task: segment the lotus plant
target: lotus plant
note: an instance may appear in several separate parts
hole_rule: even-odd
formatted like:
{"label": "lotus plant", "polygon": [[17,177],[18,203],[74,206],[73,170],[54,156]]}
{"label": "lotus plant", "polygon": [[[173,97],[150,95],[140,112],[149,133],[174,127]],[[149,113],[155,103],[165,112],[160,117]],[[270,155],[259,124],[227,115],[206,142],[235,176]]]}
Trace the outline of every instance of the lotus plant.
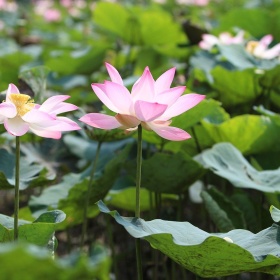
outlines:
{"label": "lotus plant", "polygon": [[[203,100],[206,96],[193,93],[183,95],[186,86],[181,86],[170,88],[175,74],[175,68],[171,68],[161,75],[158,79],[154,79],[148,67],[146,67],[142,75],[133,85],[131,92],[124,86],[124,82],[118,71],[111,64],[105,63],[106,67],[111,80],[103,83],[93,83],[92,88],[97,96],[111,111],[115,112],[114,116],[98,113],[88,113],[79,120],[93,127],[109,130],[119,128],[128,131],[138,130],[137,162],[136,179],[136,202],[135,217],[140,218],[140,194],[141,176],[142,154],[142,128],[153,131],[160,136],[168,140],[178,141],[185,140],[191,137],[188,133],[179,128],[170,126],[172,118],[185,112],[193,107]],[[142,271],[141,250],[140,240],[136,238],[136,248],[137,270],[138,280],[143,279]]]}
{"label": "lotus plant", "polygon": [[202,37],[202,41],[199,42],[199,46],[201,49],[210,50],[216,45],[225,45],[238,44],[242,44],[244,41],[244,31],[242,30],[238,32],[236,36],[232,36],[230,33],[226,32],[221,33],[218,37],[215,36],[211,34],[203,34]]}
{"label": "lotus plant", "polygon": [[273,40],[273,36],[269,34],[260,39],[259,41],[249,41],[247,44],[246,49],[249,53],[258,58],[265,59],[271,59],[276,58],[280,56],[280,43],[277,44],[273,47],[269,49],[268,47],[271,43]]}
{"label": "lotus plant", "polygon": [[62,131],[71,131],[80,129],[80,127],[73,121],[66,117],[56,116],[58,114],[70,111],[76,110],[78,106],[63,102],[70,96],[62,95],[54,96],[49,98],[41,105],[34,103],[30,96],[25,94],[21,94],[18,89],[14,84],[10,84],[6,92],[6,99],[0,105],[0,123],[4,124],[5,129],[12,135],[16,136],[16,150],[15,183],[14,223],[14,239],[18,239],[18,220],[19,198],[19,179],[20,145],[19,138],[30,130],[34,133],[39,136],[48,138],[59,139]]}

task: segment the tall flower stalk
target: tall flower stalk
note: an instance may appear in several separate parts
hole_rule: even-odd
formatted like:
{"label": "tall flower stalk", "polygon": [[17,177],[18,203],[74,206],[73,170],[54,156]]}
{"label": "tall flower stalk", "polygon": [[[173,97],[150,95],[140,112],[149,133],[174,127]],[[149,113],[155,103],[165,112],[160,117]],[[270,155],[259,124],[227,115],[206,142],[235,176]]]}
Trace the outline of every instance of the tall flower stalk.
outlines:
{"label": "tall flower stalk", "polygon": [[[140,124],[138,127],[138,131],[137,152],[137,160],[136,181],[136,200],[135,217],[140,218],[141,213],[140,204],[140,198],[141,178],[142,157],[142,127]],[[138,280],[142,280],[143,279],[142,266],[141,245],[139,237],[135,240],[136,244],[136,250],[137,270]]]}
{"label": "tall flower stalk", "polygon": [[15,175],[15,186],[14,205],[14,240],[17,240],[18,238],[18,222],[19,204],[19,195],[20,169],[20,138],[18,135],[16,138],[16,156]]}

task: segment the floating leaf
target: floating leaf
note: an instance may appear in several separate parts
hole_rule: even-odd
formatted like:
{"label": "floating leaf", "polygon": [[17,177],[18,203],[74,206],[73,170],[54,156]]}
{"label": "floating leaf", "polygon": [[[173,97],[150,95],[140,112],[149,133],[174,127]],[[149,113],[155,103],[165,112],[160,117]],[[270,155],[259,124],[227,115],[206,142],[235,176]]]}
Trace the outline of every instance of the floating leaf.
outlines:
{"label": "floating leaf", "polygon": [[276,192],[280,192],[280,169],[272,170],[258,171],[248,163],[239,150],[229,143],[220,143],[213,146],[212,149],[206,150],[201,154],[202,164],[207,168],[211,169],[215,174],[228,180],[236,187],[254,189],[259,191],[272,193]]}
{"label": "floating leaf", "polygon": [[135,238],[142,238],[149,242],[152,247],[159,250],[185,268],[202,277],[220,277],[245,272],[262,272],[280,276],[280,271],[279,267],[280,261],[279,233],[280,227],[276,224],[255,234],[249,231],[240,229],[233,230],[227,233],[214,234],[206,232],[198,228],[187,222],[176,222],[156,219],[158,220],[145,221],[139,218],[128,218],[120,216],[117,211],[110,211],[103,202],[99,201],[98,206],[101,211],[109,214]]}

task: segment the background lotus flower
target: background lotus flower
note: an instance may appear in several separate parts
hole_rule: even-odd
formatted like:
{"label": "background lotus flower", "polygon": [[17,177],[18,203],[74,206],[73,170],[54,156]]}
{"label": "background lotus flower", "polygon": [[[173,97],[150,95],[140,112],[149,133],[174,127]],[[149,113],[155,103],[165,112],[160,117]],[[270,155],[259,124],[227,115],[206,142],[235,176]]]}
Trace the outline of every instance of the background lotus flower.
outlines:
{"label": "background lotus flower", "polygon": [[62,95],[51,97],[45,101],[42,105],[36,104],[34,102],[28,95],[20,94],[19,90],[14,84],[10,84],[7,91],[5,102],[0,104],[0,123],[3,123],[7,131],[14,136],[21,136],[30,130],[37,135],[44,137],[58,139],[61,137],[61,131],[70,131],[80,129],[80,128],[76,123],[65,117],[56,117],[57,114],[78,109],[75,105],[62,102],[70,97]]}
{"label": "background lotus flower", "polygon": [[246,50],[250,53],[256,57],[264,59],[272,59],[277,57],[280,56],[280,43],[279,43],[270,49],[268,49],[268,47],[273,40],[273,36],[269,34],[260,39],[260,41],[249,41],[246,47]]}
{"label": "background lotus flower", "polygon": [[112,111],[116,113],[115,117],[99,113],[88,113],[79,120],[91,126],[103,129],[110,129],[121,128],[129,131],[135,130],[140,123],[145,130],[152,130],[165,139],[176,141],[184,140],[190,138],[190,135],[185,131],[175,127],[171,127],[171,118],[181,114],[190,109],[196,105],[206,97],[206,96],[192,93],[181,96],[185,90],[185,86],[181,86],[170,88],[175,72],[175,68],[170,69],[164,73],[155,81],[148,67],[146,67],[142,75],[133,86],[131,92],[123,85],[123,81],[117,70],[111,65],[106,63],[107,70],[112,81],[105,81],[103,84],[93,83],[92,87],[99,99]]}
{"label": "background lotus flower", "polygon": [[244,31],[240,30],[236,36],[232,36],[230,33],[226,32],[221,33],[218,37],[215,36],[211,34],[203,34],[202,36],[202,40],[199,44],[199,47],[206,50],[210,50],[214,45],[220,45],[218,44],[225,45],[238,44],[242,44],[244,41],[244,37],[243,39],[244,33]]}

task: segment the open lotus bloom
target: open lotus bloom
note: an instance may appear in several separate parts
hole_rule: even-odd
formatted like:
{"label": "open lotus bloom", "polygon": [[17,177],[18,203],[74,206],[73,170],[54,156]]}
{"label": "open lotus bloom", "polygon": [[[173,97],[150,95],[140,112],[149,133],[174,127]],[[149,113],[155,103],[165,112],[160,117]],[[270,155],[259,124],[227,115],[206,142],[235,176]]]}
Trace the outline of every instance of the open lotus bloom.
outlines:
{"label": "open lotus bloom", "polygon": [[260,41],[250,41],[247,43],[246,50],[254,56],[259,58],[266,59],[272,59],[280,56],[280,43],[269,49],[268,47],[273,40],[273,36],[269,34],[260,39]]}
{"label": "open lotus bloom", "polygon": [[232,36],[230,33],[226,32],[221,33],[218,37],[215,36],[211,34],[203,34],[202,36],[202,40],[199,44],[199,47],[206,50],[209,50],[216,45],[225,45],[238,44],[242,44],[244,41],[244,31],[240,30],[236,36]]}
{"label": "open lotus bloom", "polygon": [[65,100],[69,98],[69,96],[63,95],[59,95],[48,98],[42,105],[36,104],[34,102],[29,95],[21,94],[18,89],[14,84],[10,84],[6,93],[6,101],[0,104],[0,123],[4,124],[6,130],[11,134],[15,136],[21,136],[30,131],[39,136],[48,138],[59,139],[62,131],[71,131],[80,129],[80,127],[73,121],[66,117],[60,117],[56,115],[62,113],[78,109],[77,106],[63,102]]}
{"label": "open lotus bloom", "polygon": [[170,126],[172,118],[183,113],[196,105],[206,97],[195,93],[182,95],[186,86],[181,86],[170,88],[175,72],[175,68],[170,69],[164,73],[155,81],[148,67],[146,67],[141,77],[134,84],[130,93],[128,89],[124,86],[122,78],[116,69],[111,65],[106,63],[107,70],[112,81],[106,81],[102,84],[95,83],[91,85],[99,99],[112,111],[116,113],[115,117],[99,113],[88,113],[79,120],[93,127],[109,130],[119,128],[129,131],[134,130],[141,124],[144,129],[148,130],[152,130],[160,136],[166,139],[176,141],[184,140],[190,138],[189,134],[183,130],[175,127]]}

